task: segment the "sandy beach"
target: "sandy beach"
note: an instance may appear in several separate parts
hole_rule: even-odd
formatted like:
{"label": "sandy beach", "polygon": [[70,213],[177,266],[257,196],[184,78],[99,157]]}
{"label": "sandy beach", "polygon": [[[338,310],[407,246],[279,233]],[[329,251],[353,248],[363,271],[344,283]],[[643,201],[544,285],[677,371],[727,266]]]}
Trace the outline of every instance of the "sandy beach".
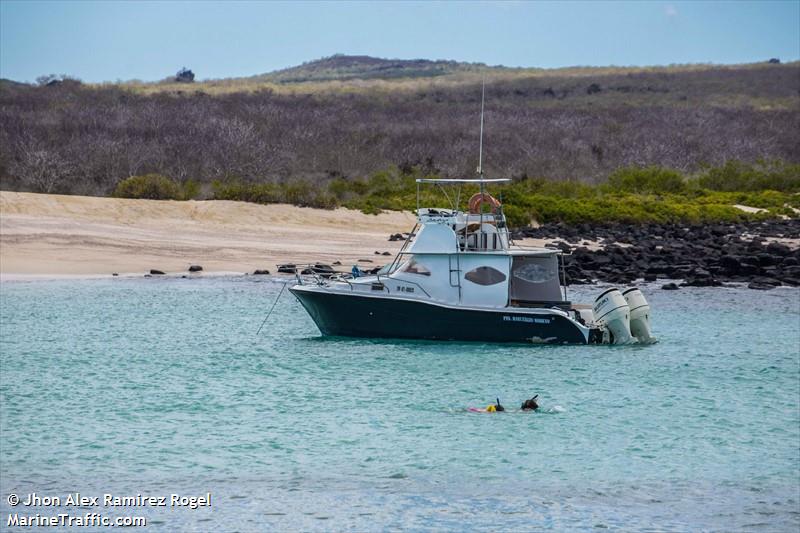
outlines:
{"label": "sandy beach", "polygon": [[413,214],[396,212],[372,215],[346,209],[324,210],[283,205],[261,205],[228,201],[158,201],[21,193],[0,191],[0,273],[4,278],[30,276],[142,274],[154,268],[170,273],[184,273],[191,264],[201,265],[205,272],[251,272],[256,269],[274,270],[277,263],[342,262],[345,270],[359,259],[370,259],[377,266],[390,260],[373,252],[396,252],[403,243],[387,241],[389,234],[411,231],[415,220]]}

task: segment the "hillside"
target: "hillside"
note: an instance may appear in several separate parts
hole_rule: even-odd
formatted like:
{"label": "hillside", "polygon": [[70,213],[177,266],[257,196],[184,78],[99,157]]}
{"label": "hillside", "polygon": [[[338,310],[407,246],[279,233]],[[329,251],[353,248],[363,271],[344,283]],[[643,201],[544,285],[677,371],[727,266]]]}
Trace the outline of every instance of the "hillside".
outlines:
{"label": "hillside", "polygon": [[[267,91],[283,94],[315,94],[380,92],[384,93],[413,92],[424,90],[446,90],[479,84],[484,80],[488,83],[518,81],[524,83],[536,80],[544,84],[559,86],[577,83],[587,87],[582,81],[598,79],[649,76],[664,78],[694,73],[704,76],[719,77],[728,72],[749,73],[744,77],[755,79],[764,70],[798,66],[798,62],[781,65],[762,63],[734,65],[689,64],[685,65],[621,67],[617,66],[595,67],[578,66],[552,69],[534,68],[514,68],[456,61],[415,59],[411,60],[377,58],[369,56],[351,56],[338,54],[288,68],[247,77],[200,80],[190,84],[175,82],[173,75],[159,82],[128,81],[117,84],[92,84],[93,88],[118,87],[141,94],[171,93],[178,94],[195,91],[216,95],[244,92],[258,92]],[[722,89],[732,93],[734,89]]]}
{"label": "hillside", "polygon": [[379,79],[390,80],[401,78],[427,78],[451,75],[459,73],[496,72],[512,70],[505,67],[489,67],[481,63],[462,63],[454,61],[434,61],[422,59],[407,60],[378,58],[367,56],[351,56],[338,54],[329,57],[305,63],[301,65],[254,77],[253,80],[281,83],[294,83],[317,82],[337,80],[341,81],[358,79],[363,80]]}
{"label": "hillside", "polygon": [[[472,176],[476,165],[481,82],[486,77],[485,169],[491,176],[536,177],[599,184],[620,167],[663,166],[689,175],[733,160],[751,164],[763,160],[800,164],[800,63],[639,68],[514,69],[441,61],[402,61],[346,56],[336,56],[260,77],[189,84],[124,84],[84,85],[69,83],[45,87],[0,83],[0,188],[12,190],[108,196],[128,176],[158,173],[179,184],[192,183],[198,197],[210,197],[213,181],[292,185],[289,189],[319,189],[338,176],[354,181],[394,167],[451,176]],[[295,203],[300,196],[287,193],[281,200]]]}

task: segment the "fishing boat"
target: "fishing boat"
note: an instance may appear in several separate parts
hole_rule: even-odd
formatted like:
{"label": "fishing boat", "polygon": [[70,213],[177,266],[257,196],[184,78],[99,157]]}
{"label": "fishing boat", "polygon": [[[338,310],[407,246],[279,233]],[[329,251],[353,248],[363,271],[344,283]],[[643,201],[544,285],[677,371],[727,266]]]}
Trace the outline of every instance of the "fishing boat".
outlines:
{"label": "fishing boat", "polygon": [[[305,308],[323,335],[340,336],[558,344],[622,344],[655,342],[650,327],[650,308],[641,291],[633,286],[624,290],[611,288],[602,292],[592,304],[577,304],[568,300],[561,250],[521,247],[512,241],[501,201],[486,190],[510,179],[484,179],[482,165],[483,107],[482,103],[478,177],[473,179],[417,179],[417,222],[392,262],[374,275],[359,276],[356,268],[353,275],[299,277],[290,290]],[[439,187],[450,207],[421,207],[420,190],[427,186]],[[461,206],[461,193],[465,190],[478,190]]]}
{"label": "fishing boat", "polygon": [[470,198],[465,211],[454,208],[418,208],[416,225],[391,263],[375,275],[364,276],[302,277],[289,289],[305,308],[324,335],[502,342],[565,344],[621,344],[654,342],[650,327],[650,308],[640,290],[634,287],[623,290],[610,288],[602,292],[591,306],[568,301],[561,252],[547,248],[531,248],[515,245],[511,240],[501,202],[485,191],[487,186],[509,180],[507,179],[418,179],[418,199],[420,185],[449,186],[478,186],[481,190]]}

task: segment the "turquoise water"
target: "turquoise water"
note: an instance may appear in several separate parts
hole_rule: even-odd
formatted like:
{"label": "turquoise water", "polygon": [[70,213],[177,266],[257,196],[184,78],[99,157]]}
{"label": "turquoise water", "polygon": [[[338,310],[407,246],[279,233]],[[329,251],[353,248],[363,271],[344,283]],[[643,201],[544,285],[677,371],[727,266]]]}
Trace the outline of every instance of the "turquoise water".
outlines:
{"label": "turquoise water", "polygon": [[[9,512],[34,514],[45,509],[8,505],[7,494],[62,495],[76,491],[86,495],[213,495],[211,508],[91,508],[100,514],[146,516],[149,531],[374,530],[641,530],[796,531],[800,525],[800,290],[783,288],[767,292],[725,288],[665,291],[643,286],[653,308],[656,345],[640,347],[550,347],[323,338],[299,304],[286,291],[260,335],[255,333],[281,286],[272,280],[233,276],[228,278],[3,282],[0,289],[0,529],[5,530]],[[467,406],[485,406],[497,396],[510,408],[538,392],[541,413],[469,414]],[[583,287],[569,296],[587,301],[602,288]]]}

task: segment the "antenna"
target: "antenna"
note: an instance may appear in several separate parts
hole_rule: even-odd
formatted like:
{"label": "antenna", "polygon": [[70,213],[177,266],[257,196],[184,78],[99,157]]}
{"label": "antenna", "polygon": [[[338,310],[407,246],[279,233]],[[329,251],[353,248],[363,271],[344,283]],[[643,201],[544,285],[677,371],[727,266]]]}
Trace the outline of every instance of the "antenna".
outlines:
{"label": "antenna", "polygon": [[479,157],[479,163],[477,171],[481,178],[483,173],[482,170],[482,147],[483,139],[484,117],[485,86],[485,77],[484,75],[482,86],[481,114],[480,125]]}

